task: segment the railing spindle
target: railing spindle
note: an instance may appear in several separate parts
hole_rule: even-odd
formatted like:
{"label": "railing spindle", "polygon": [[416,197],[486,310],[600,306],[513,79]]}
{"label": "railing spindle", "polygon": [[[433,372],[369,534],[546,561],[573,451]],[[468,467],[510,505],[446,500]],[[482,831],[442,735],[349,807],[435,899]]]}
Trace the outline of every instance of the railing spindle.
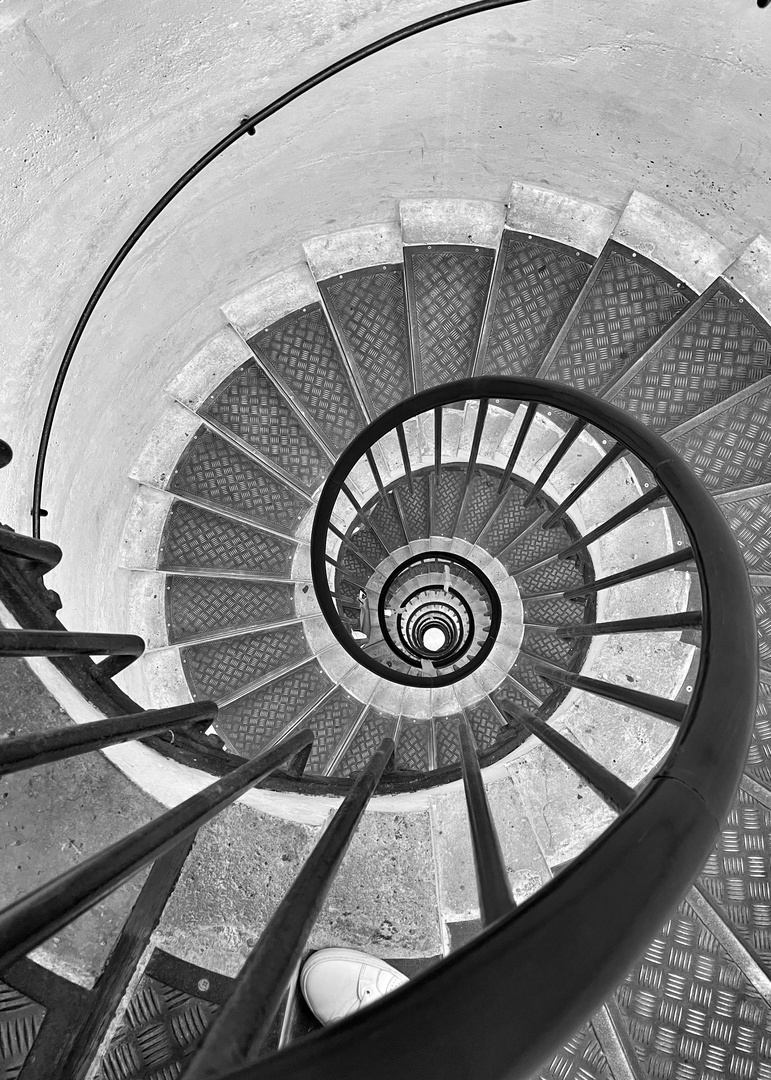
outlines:
{"label": "railing spindle", "polygon": [[400,423],[396,427],[397,436],[406,477],[409,490],[412,493],[414,489],[412,470],[406,440],[406,434],[404,429],[404,425]]}
{"label": "railing spindle", "polygon": [[532,424],[538,405],[538,401],[530,401],[527,406],[524,418],[518,432],[508,460],[499,484],[498,493],[502,493],[510,478],[517,461],[523,445]]}
{"label": "railing spindle", "polygon": [[106,655],[107,659],[96,665],[98,671],[108,678],[121,671],[143,653],[145,645],[142,638],[135,635],[75,632],[60,630],[1,629],[0,634],[0,656],[13,657],[24,657],[35,656],[54,657]]}
{"label": "railing spindle", "polygon": [[386,495],[381,475],[370,448],[365,451],[365,456],[371,471],[377,488],[381,498],[385,499]]}
{"label": "railing spindle", "polygon": [[510,913],[516,905],[513,900],[497,833],[492,817],[481,774],[477,753],[466,717],[458,725],[462,770],[469,821],[482,922],[483,927]]}
{"label": "railing spindle", "polygon": [[441,480],[442,448],[442,432],[443,410],[441,406],[434,409],[434,416],[435,420],[434,427],[434,469],[437,485]]}
{"label": "railing spindle", "polygon": [[552,727],[536,717],[522,710],[518,710],[515,715],[504,707],[500,710],[513,721],[518,721],[529,731],[553,751],[571,768],[588,783],[591,788],[613,809],[622,813],[636,796],[635,791],[578,746]]}
{"label": "railing spindle", "polygon": [[533,655],[522,649],[521,654],[532,660],[538,673],[548,680],[589,692],[653,715],[677,725],[684,719],[687,708],[686,704],[635,690],[616,684],[572,673],[558,666]]}
{"label": "railing spindle", "polygon": [[[576,599],[584,595],[642,578],[689,561],[695,558],[691,547],[685,547],[668,555],[619,572],[597,580],[591,583],[568,590],[561,594],[566,599]],[[523,599],[530,598],[523,595]]]}
{"label": "railing spindle", "polygon": [[544,468],[524,502],[524,506],[530,506],[546,484],[556,468],[562,461],[567,453],[586,426],[586,421],[578,420],[573,423],[565,434],[559,445]]}
{"label": "railing spindle", "polygon": [[341,540],[341,546],[350,551],[371,570],[375,572],[376,568],[369,559],[358,547],[353,540],[350,539],[330,521],[329,526],[330,530]]}
{"label": "railing spindle", "polygon": [[480,398],[478,404],[478,412],[473,435],[466,475],[466,483],[470,484],[473,472],[477,459],[487,413],[489,403],[489,399],[485,398]]}
{"label": "railing spindle", "polygon": [[546,519],[543,524],[544,529],[553,527],[557,522],[578,499],[582,497],[597,480],[626,452],[626,448],[617,443],[588,474],[580,481],[576,487],[555,509]]}
{"label": "railing spindle", "polygon": [[162,733],[173,728],[198,722],[215,720],[219,709],[214,702],[202,701],[161,710],[151,710],[103,719],[83,724],[70,725],[52,731],[3,739],[0,743],[0,775],[24,770],[93,751],[134,739],[139,739]]}
{"label": "railing spindle", "polygon": [[358,588],[362,588],[366,583],[366,581],[353,577],[351,573],[345,570],[340,563],[331,556],[327,555],[325,557],[326,561],[334,567],[338,572],[340,577]]}
{"label": "railing spindle", "polygon": [[619,633],[650,632],[664,630],[677,630],[691,628],[702,628],[702,611],[684,611],[655,616],[644,617],[596,623],[584,623],[553,628],[558,636],[562,639]]}
{"label": "railing spindle", "polygon": [[633,501],[602,524],[559,552],[556,557],[563,559],[594,542],[643,511],[653,503],[664,497],[664,492],[659,486],[655,486],[650,492]]}
{"label": "railing spindle", "polygon": [[185,1080],[208,1080],[255,1059],[266,1037],[325,899],[363,813],[395,749],[392,739],[385,739],[357,779],[318,841],[242,968],[231,996],[207,1033],[201,1048],[185,1075]]}
{"label": "railing spindle", "polygon": [[151,822],[16,901],[0,913],[0,970],[34,948],[116,889],[135,873],[173,847],[189,833],[197,829],[234,801],[245,791],[274,771],[284,760],[297,754],[313,739],[313,733],[305,729],[251,760]]}
{"label": "railing spindle", "polygon": [[385,551],[389,552],[389,546],[388,542],[372,518],[365,514],[363,508],[351,491],[348,485],[344,481],[341,485],[341,490],[349,501],[355,512],[357,520],[372,531],[375,535]]}

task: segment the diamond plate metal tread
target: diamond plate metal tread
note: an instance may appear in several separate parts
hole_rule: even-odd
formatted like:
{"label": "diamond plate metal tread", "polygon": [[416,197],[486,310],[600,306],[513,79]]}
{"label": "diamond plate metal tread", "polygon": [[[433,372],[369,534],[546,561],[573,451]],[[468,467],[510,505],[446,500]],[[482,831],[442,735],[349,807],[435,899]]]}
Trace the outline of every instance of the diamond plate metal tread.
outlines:
{"label": "diamond plate metal tread", "polygon": [[758,573],[771,573],[771,504],[765,496],[752,499],[719,504],[740,545],[749,570]]}
{"label": "diamond plate metal tread", "polygon": [[174,1080],[181,1075],[187,1059],[219,1010],[218,1005],[175,989],[148,975],[143,975],[128,1007],[123,1021],[112,1041],[102,1062],[98,1076],[102,1080]]}
{"label": "diamond plate metal tread", "polygon": [[[527,657],[519,654],[510,671],[511,676],[524,687],[543,701],[549,699],[558,688],[536,673],[534,662]],[[530,701],[527,706],[532,710],[534,706]]]}
{"label": "diamond plate metal tread", "polygon": [[413,492],[410,491],[406,481],[400,481],[398,485],[398,496],[407,529],[411,539],[425,538],[429,536],[430,527],[429,512],[429,475],[425,474],[413,476]]}
{"label": "diamond plate metal tread", "polygon": [[265,744],[317,701],[332,685],[329,679],[317,662],[313,661],[292,672],[220,709],[218,717],[218,727],[225,733],[239,753],[246,757],[252,757]]}
{"label": "diamond plate metal tread", "polygon": [[465,491],[465,472],[453,469],[442,469],[438,483],[433,479],[433,535],[450,537],[454,535],[454,526]]}
{"label": "diamond plate metal tread", "polygon": [[357,270],[322,282],[319,287],[328,305],[330,313],[346,344],[348,355],[355,361],[376,416],[414,394],[410,357],[402,265]]}
{"label": "diamond plate metal tread", "polygon": [[504,505],[481,539],[483,545],[491,554],[497,554],[516,536],[543,514],[538,505],[524,506],[527,493],[516,485],[510,485]]}
{"label": "diamond plate metal tread", "polygon": [[677,279],[657,265],[619,245],[611,242],[607,248],[599,274],[585,297],[565,339],[549,369],[548,377],[596,394],[631,365],[696,294],[683,285],[678,289]]}
{"label": "diamond plate metal tread", "polygon": [[771,472],[771,392],[760,391],[724,410],[701,425],[673,438],[671,444],[710,489],[718,492],[735,490],[765,482]]}
{"label": "diamond plate metal tread", "polygon": [[574,625],[583,621],[585,605],[556,597],[548,600],[523,599],[524,623],[557,626]]}
{"label": "diamond plate metal tread", "polygon": [[[508,707],[513,709],[518,707],[530,713],[536,713],[539,708],[534,702],[508,680],[506,680],[489,696],[499,709],[504,710]],[[529,732],[514,715],[504,713],[506,720],[506,744],[512,749],[524,742],[529,736]]]}
{"label": "diamond plate metal tread", "polygon": [[175,500],[165,524],[158,564],[160,569],[182,568],[216,570],[221,569],[250,571],[256,574],[287,578],[290,573],[292,560],[296,547],[294,543],[271,536],[247,525],[223,518],[215,513]]}
{"label": "diamond plate metal tread", "polygon": [[[478,751],[482,752],[491,748],[506,725],[489,700],[483,699],[465,709],[465,715],[475,739]],[[460,751],[456,750],[456,759]]]}
{"label": "diamond plate metal tread", "polygon": [[330,461],[316,439],[308,430],[294,407],[276,388],[267,376],[253,361],[248,361],[227,378],[207,400],[199,412],[228,429],[311,491],[315,490],[330,469]]}
{"label": "diamond plate metal tread", "polygon": [[405,270],[408,276],[408,295],[410,299],[416,369],[421,373],[422,385],[426,388],[469,376],[471,372],[487,297],[494,258],[491,250],[441,246],[404,248]]}
{"label": "diamond plate metal tread", "polygon": [[755,721],[752,738],[747,760],[745,764],[745,774],[767,788],[771,791],[771,685],[761,680],[758,687],[758,701]]}
{"label": "diamond plate metal tread", "polygon": [[509,550],[500,556],[501,561],[512,574],[518,573],[520,569],[557,554],[571,543],[561,525],[551,529],[535,528],[515,542]]}
{"label": "diamond plate metal tread", "polygon": [[170,575],[166,583],[166,609],[170,644],[180,643],[198,635],[287,619],[294,616],[294,586],[287,584],[233,580],[229,579]]}
{"label": "diamond plate metal tread", "polygon": [[302,728],[311,728],[316,736],[306,768],[306,773],[321,774],[344,737],[361,714],[364,708],[363,704],[355,699],[340,686],[331,695],[323,700],[301,724]]}
{"label": "diamond plate metal tread", "polygon": [[348,374],[320,304],[314,304],[299,312],[292,313],[250,339],[248,344],[268,369],[276,374],[308,412],[333,448],[340,453],[365,426],[365,420],[351,386]]}
{"label": "diamond plate metal tread", "polygon": [[447,717],[435,718],[434,723],[434,736],[436,759],[436,767],[441,768],[459,763],[460,754],[458,736],[458,723],[463,720],[463,715],[459,713]]}
{"label": "diamond plate metal tread", "polygon": [[44,1006],[35,1002],[26,996],[0,980],[0,1076],[5,1080],[16,1080],[31,1049],[45,1016],[46,1010]]}
{"label": "diamond plate metal tread", "polygon": [[355,776],[365,768],[373,754],[378,748],[383,739],[394,737],[398,718],[371,707],[365,715],[363,724],[357,732],[338,765],[334,771],[334,775],[343,776]]}
{"label": "diamond plate metal tread", "polygon": [[771,1074],[771,1015],[769,1008],[684,901],[648,947],[643,958],[632,970],[615,994],[643,1075],[658,1078],[684,1078],[688,1080],[759,1080]]}
{"label": "diamond plate metal tread", "polygon": [[[556,634],[546,631],[541,631],[525,626],[523,635],[522,648],[532,655],[563,667],[570,668],[573,660],[580,648],[575,639],[564,640],[559,638]],[[516,663],[511,671],[518,679]],[[524,679],[519,679],[524,685],[528,685]]]}
{"label": "diamond plate metal tread", "polygon": [[292,534],[308,509],[308,504],[287,485],[276,479],[264,468],[213,432],[202,426],[186,448],[167,486],[172,492],[190,495],[216,504]]}
{"label": "diamond plate metal tread", "polygon": [[740,789],[722,828],[718,842],[700,874],[699,882],[716,904],[742,940],[759,956],[767,971],[771,972],[771,812]]}
{"label": "diamond plate metal tread", "polygon": [[666,430],[721,402],[760,379],[771,374],[771,336],[761,320],[725,282],[717,281],[695,306],[693,317],[663,344],[613,399],[613,403],[659,430]]}
{"label": "diamond plate metal tread", "polygon": [[472,477],[470,489],[463,512],[462,520],[458,522],[455,535],[472,542],[482,530],[499,501],[498,486],[501,478],[490,475],[478,468]]}
{"label": "diamond plate metal tread", "polygon": [[[371,572],[367,566],[351,549],[347,548],[339,552],[338,562],[349,575],[363,584],[369,579]],[[349,580],[343,577],[340,571],[335,570],[335,591],[341,595],[350,596],[356,600],[358,589],[353,589]]]}
{"label": "diamond plate metal tread", "polygon": [[360,521],[354,520],[348,530],[346,535],[375,567],[389,554],[389,550],[383,545],[377,535],[368,525],[363,526]]}
{"label": "diamond plate metal tread", "polygon": [[396,770],[402,771],[426,772],[429,767],[429,755],[430,723],[426,721],[418,721],[404,720],[399,731],[396,750]]}
{"label": "diamond plate metal tread", "polygon": [[755,611],[757,625],[760,666],[767,669],[771,669],[771,587],[763,586],[753,586],[752,590],[754,595]]}
{"label": "diamond plate metal tread", "polygon": [[613,1080],[613,1076],[604,1053],[598,1041],[591,1024],[587,1024],[577,1032],[553,1058],[547,1067],[542,1069],[537,1075],[538,1080]]}
{"label": "diamond plate metal tread", "polygon": [[220,700],[235,690],[308,655],[308,645],[301,625],[293,625],[270,631],[260,632],[184,647],[180,651],[183,668],[192,693],[195,698]]}
{"label": "diamond plate metal tread", "polygon": [[577,297],[595,261],[592,256],[544,239],[528,239],[526,235],[504,230],[500,255],[503,265],[484,361],[483,374],[498,374],[525,377],[534,375]]}
{"label": "diamond plate metal tread", "polygon": [[542,567],[531,571],[518,578],[518,583],[521,593],[534,593],[558,591],[563,591],[584,584],[584,576],[576,562],[571,559],[557,560]]}
{"label": "diamond plate metal tread", "polygon": [[392,551],[404,545],[407,540],[400,518],[394,504],[393,497],[389,496],[385,500],[379,497],[369,504],[366,512]]}

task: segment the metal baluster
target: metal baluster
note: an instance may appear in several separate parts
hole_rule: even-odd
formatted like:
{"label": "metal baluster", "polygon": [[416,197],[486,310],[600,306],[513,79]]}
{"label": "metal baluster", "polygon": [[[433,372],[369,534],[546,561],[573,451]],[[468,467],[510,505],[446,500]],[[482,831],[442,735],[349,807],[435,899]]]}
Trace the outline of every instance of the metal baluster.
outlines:
{"label": "metal baluster", "polygon": [[357,545],[330,521],[329,528],[341,541],[341,545],[350,551],[371,570],[375,572],[376,568],[365,554],[361,552]]}
{"label": "metal baluster", "polygon": [[473,435],[466,475],[466,484],[470,484],[472,475],[477,459],[487,413],[489,402],[487,398],[479,399],[478,412]]}
{"label": "metal baluster", "polygon": [[366,581],[360,580],[354,577],[340,565],[341,564],[330,555],[326,555],[325,558],[328,563],[335,567],[341,578],[356,586],[357,590],[365,585]]}
{"label": "metal baluster", "polygon": [[586,421],[576,420],[571,426],[544,468],[524,502],[524,506],[531,505],[546,484],[556,468],[562,461],[569,450],[586,426]]}
{"label": "metal baluster", "polygon": [[373,456],[371,449],[366,449],[365,454],[366,458],[369,465],[376,485],[381,498],[386,499],[386,494],[381,475]]}
{"label": "metal baluster", "polygon": [[389,551],[388,541],[382,533],[372,517],[365,514],[363,508],[351,491],[347,484],[344,481],[341,485],[341,490],[349,501],[355,512],[357,520],[361,522],[364,526],[372,531],[382,546],[385,552]]}
{"label": "metal baluster", "polygon": [[208,1080],[254,1060],[265,1038],[303,951],[308,938],[361,817],[394,751],[394,741],[385,738],[358,778],[326,828],[243,966],[230,997],[207,1034],[200,1050],[185,1075],[185,1080]]}
{"label": "metal baluster", "polygon": [[571,768],[589,784],[593,789],[612,809],[621,812],[632,802],[636,795],[635,791],[594,759],[583,750],[549,725],[520,709],[515,714],[502,706],[501,711],[512,721],[517,721],[549,747]]}
{"label": "metal baluster", "polygon": [[685,716],[687,708],[686,704],[638,691],[616,684],[572,673],[558,666],[533,655],[522,649],[521,654],[532,660],[538,673],[550,681],[583,690],[654,715],[675,724],[680,724]]}
{"label": "metal baluster", "polygon": [[602,524],[559,552],[556,557],[563,559],[600,538],[633,517],[664,496],[664,492],[659,486],[655,486],[651,491],[631,503]]}
{"label": "metal baluster", "polygon": [[435,422],[434,427],[434,469],[437,485],[439,485],[441,478],[442,448],[442,433],[443,411],[442,407],[437,407],[434,411]]}
{"label": "metal baluster", "polygon": [[515,442],[500,481],[498,492],[502,493],[511,476],[513,470],[517,461],[526,437],[532,424],[538,405],[536,401],[532,401],[527,404],[525,415],[516,437]]}
{"label": "metal baluster", "polygon": [[592,583],[576,587],[561,594],[565,599],[575,599],[587,594],[644,577],[694,559],[693,550],[689,547],[685,547],[680,550],[668,555],[619,572],[597,580]]}
{"label": "metal baluster", "polygon": [[107,659],[96,665],[100,674],[111,677],[124,669],[144,652],[144,639],[135,635],[44,630],[4,629],[0,631],[0,656],[15,657],[43,656],[52,657],[107,655]]}
{"label": "metal baluster", "polygon": [[549,528],[555,525],[558,521],[577,500],[627,451],[621,444],[616,444],[590,472],[580,481],[576,487],[555,509],[543,523],[543,528]]}
{"label": "metal baluster", "polygon": [[84,724],[78,724],[40,733],[3,739],[0,743],[0,775],[20,771],[134,739],[139,739],[162,733],[172,728],[215,719],[219,709],[214,702],[203,701],[166,709],[152,710],[108,718]]}
{"label": "metal baluster", "polygon": [[486,926],[509,913],[515,907],[496,830],[485,791],[476,749],[466,717],[458,724],[458,731],[464,787],[470,827],[482,923]]}
{"label": "metal baluster", "polygon": [[407,482],[410,492],[414,491],[413,478],[406,440],[406,435],[403,424],[399,423],[396,428],[397,436],[406,476]]}
{"label": "metal baluster", "polygon": [[702,628],[702,611],[685,611],[656,616],[644,617],[596,623],[584,623],[553,628],[558,637],[565,639],[570,638],[619,633],[648,632],[663,630],[677,630],[689,628]]}

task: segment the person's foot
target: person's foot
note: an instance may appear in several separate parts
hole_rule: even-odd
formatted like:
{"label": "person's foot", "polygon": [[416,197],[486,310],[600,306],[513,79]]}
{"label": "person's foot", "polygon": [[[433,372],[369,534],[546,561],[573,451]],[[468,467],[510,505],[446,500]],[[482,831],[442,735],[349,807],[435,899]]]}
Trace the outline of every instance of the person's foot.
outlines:
{"label": "person's foot", "polygon": [[340,948],[327,948],[314,953],[303,966],[300,978],[300,986],[310,1009],[322,1024],[329,1025],[355,1012],[408,982],[408,978],[379,958],[363,952]]}

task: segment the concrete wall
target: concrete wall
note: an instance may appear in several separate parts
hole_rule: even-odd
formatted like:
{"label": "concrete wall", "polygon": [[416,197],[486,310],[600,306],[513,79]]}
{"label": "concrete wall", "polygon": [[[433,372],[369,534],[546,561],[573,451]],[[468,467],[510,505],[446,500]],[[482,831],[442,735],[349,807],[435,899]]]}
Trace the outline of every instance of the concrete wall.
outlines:
{"label": "concrete wall", "polygon": [[[601,0],[534,0],[507,11],[486,13],[402,45],[328,84],[244,140],[191,186],[122,271],[96,315],[74,367],[55,427],[43,503],[50,512],[43,534],[65,547],[65,563],[55,582],[65,595],[64,620],[73,627],[119,629],[120,581],[106,582],[133,488],[125,475],[164,406],[159,388],[223,322],[218,306],[248,284],[301,258],[300,240],[316,234],[395,217],[395,199],[413,195],[504,199],[513,177],[621,208],[632,187],[656,196],[704,225],[735,252],[771,219],[768,88],[771,84],[771,12],[759,11],[752,0],[643,0],[628,6]],[[27,530],[36,439],[56,367],[73,320],[104,265],[141,215],[183,169],[242,116],[340,55],[443,5],[425,0],[260,0],[130,0],[9,0],[0,16],[0,98],[3,102],[0,203],[3,387],[0,431],[17,453],[0,486],[0,519]]]}

